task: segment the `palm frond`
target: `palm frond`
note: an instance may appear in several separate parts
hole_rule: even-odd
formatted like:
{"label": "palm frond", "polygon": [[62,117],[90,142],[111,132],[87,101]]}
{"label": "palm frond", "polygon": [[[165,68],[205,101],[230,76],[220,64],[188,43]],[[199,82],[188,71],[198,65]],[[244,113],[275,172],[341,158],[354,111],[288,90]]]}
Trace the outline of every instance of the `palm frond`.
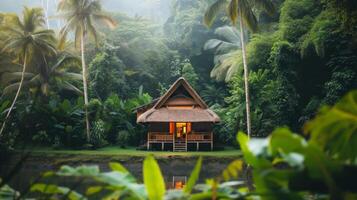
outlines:
{"label": "palm frond", "polygon": [[4,25],[0,27],[0,31],[2,31],[9,34],[15,34],[19,36],[22,36],[23,34],[23,32],[21,30],[9,25]]}
{"label": "palm frond", "polygon": [[220,27],[215,30],[215,34],[223,38],[227,41],[231,43],[241,44],[240,43],[240,34],[237,28],[230,26],[222,26],[224,27]]}
{"label": "palm frond", "polygon": [[74,56],[70,55],[65,55],[61,57],[60,57],[58,61],[56,61],[54,65],[51,68],[50,73],[51,73],[61,68],[66,66],[67,63],[78,61],[78,58]]}
{"label": "palm frond", "polygon": [[64,89],[65,90],[73,91],[78,94],[81,95],[83,95],[83,92],[78,88],[72,84],[68,82],[63,82],[65,83],[60,84],[60,88]]}
{"label": "palm frond", "polygon": [[0,62],[0,74],[8,72],[16,72],[21,70],[22,66],[22,65],[17,64],[8,62],[9,63],[4,62]]}
{"label": "palm frond", "polygon": [[[83,34],[89,34],[96,42],[98,39],[98,34],[94,24],[91,23],[94,21],[98,21],[110,27],[111,28],[115,28],[117,24],[110,16],[108,16],[101,11],[101,6],[99,0],[63,0],[58,4],[58,9],[61,13],[60,14],[67,22],[65,26],[61,29],[62,36],[66,36],[69,31],[75,31],[75,45],[78,49],[80,43],[80,39]],[[64,40],[62,39],[60,44],[64,44]]]}
{"label": "palm frond", "polygon": [[59,50],[63,50],[64,49],[67,42],[67,36],[68,32],[62,29],[60,32],[59,41],[57,47]]}
{"label": "palm frond", "polygon": [[225,0],[218,0],[210,6],[205,13],[204,18],[204,24],[209,27],[212,25],[216,17],[221,10],[227,5],[227,1]]}
{"label": "palm frond", "polygon": [[221,40],[215,39],[211,39],[207,41],[204,46],[204,50],[215,50],[224,42]]}
{"label": "palm frond", "polygon": [[211,39],[207,41],[204,46],[204,50],[208,50],[215,51],[213,52],[217,55],[224,53],[231,52],[229,51],[235,50],[240,48],[240,45],[236,43],[231,43],[216,39]]}
{"label": "palm frond", "polygon": [[96,45],[98,46],[98,38],[97,31],[96,29],[92,23],[91,17],[90,17],[87,23],[88,31],[89,36],[93,37],[93,39]]}
{"label": "palm frond", "polygon": [[58,74],[61,74],[62,77],[73,80],[82,80],[83,76],[82,75],[78,73],[66,72],[63,72]]}
{"label": "palm frond", "polygon": [[38,27],[42,27],[45,23],[45,19],[43,9],[41,8],[30,8],[25,6],[23,12],[23,26],[25,31],[28,32],[35,32]]}
{"label": "palm frond", "polygon": [[238,17],[238,0],[231,0],[228,7],[228,14],[233,24],[235,25]]}
{"label": "palm frond", "polygon": [[99,13],[95,13],[94,12],[93,17],[94,20],[104,22],[109,28],[113,29],[117,27],[117,22],[109,16],[108,16],[104,14]]}
{"label": "palm frond", "polygon": [[244,23],[252,32],[256,32],[258,29],[258,23],[255,14],[254,14],[252,5],[246,0],[240,0],[239,3],[239,9],[238,7],[239,14],[241,17]]}
{"label": "palm frond", "polygon": [[[2,96],[7,95],[13,93],[17,91],[20,84],[19,82],[15,83],[14,83],[7,86],[3,89]],[[24,81],[22,87],[26,87],[28,86],[28,82],[26,81]]]}
{"label": "palm frond", "polygon": [[[10,73],[3,73],[1,77],[0,78],[0,82],[5,85],[15,81],[19,81],[21,79],[22,73],[23,72],[12,72]],[[26,72],[24,73],[24,77],[25,81],[26,79],[30,79],[35,75],[32,73]]]}
{"label": "palm frond", "polygon": [[267,14],[272,15],[276,12],[276,9],[274,3],[270,0],[253,0],[253,4],[260,9],[266,12]]}
{"label": "palm frond", "polygon": [[218,81],[229,81],[235,73],[237,73],[242,67],[242,61],[241,50],[235,50],[237,51],[230,52],[226,54],[220,55],[215,57],[215,66],[212,70],[211,73],[211,77],[216,79]]}

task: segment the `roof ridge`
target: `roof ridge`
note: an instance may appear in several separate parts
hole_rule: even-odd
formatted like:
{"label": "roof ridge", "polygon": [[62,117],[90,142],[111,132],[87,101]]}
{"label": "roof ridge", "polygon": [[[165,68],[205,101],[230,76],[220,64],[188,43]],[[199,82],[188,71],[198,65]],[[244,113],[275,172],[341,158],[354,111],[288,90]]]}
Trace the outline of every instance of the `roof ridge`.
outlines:
{"label": "roof ridge", "polygon": [[188,82],[184,77],[181,77],[177,79],[165,93],[165,94],[160,97],[160,98],[153,107],[153,108],[157,108],[156,109],[162,106],[169,98],[178,88],[180,83],[184,86],[184,87],[189,93],[192,97],[199,105],[205,109],[209,108],[208,107],[207,105],[195,90]]}

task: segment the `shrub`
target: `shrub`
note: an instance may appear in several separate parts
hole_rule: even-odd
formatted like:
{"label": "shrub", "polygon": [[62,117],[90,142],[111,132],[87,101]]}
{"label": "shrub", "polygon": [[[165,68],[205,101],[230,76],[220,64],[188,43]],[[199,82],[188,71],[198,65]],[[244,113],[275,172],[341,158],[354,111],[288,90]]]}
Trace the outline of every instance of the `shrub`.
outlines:
{"label": "shrub", "polygon": [[32,141],[38,144],[46,144],[50,142],[50,139],[46,131],[44,130],[37,132],[36,134],[32,136]]}
{"label": "shrub", "polygon": [[94,122],[93,128],[91,133],[91,139],[90,143],[92,144],[94,148],[97,148],[102,146],[106,144],[105,137],[105,129],[104,127],[105,125],[103,120],[98,120]]}
{"label": "shrub", "polygon": [[130,136],[129,132],[125,130],[122,130],[118,132],[117,140],[117,144],[121,146],[122,147],[126,147],[129,141],[129,136]]}

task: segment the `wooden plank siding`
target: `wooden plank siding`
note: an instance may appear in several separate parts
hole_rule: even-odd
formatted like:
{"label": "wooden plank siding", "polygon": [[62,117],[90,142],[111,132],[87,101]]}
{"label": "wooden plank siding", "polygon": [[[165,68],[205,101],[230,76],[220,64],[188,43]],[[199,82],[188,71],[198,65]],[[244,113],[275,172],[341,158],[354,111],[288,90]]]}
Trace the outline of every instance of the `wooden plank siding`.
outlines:
{"label": "wooden plank siding", "polygon": [[[174,149],[175,141],[175,135],[168,133],[170,132],[163,133],[165,132],[148,132],[147,143],[147,147],[148,151],[150,148],[150,144],[161,144],[162,146],[162,150],[164,149],[164,145],[167,144],[172,144]],[[185,138],[183,139],[187,144],[191,143],[196,144],[197,150],[199,149],[199,144],[210,144],[211,146],[211,151],[213,148],[213,133],[211,132],[199,132],[192,134],[187,134]]]}

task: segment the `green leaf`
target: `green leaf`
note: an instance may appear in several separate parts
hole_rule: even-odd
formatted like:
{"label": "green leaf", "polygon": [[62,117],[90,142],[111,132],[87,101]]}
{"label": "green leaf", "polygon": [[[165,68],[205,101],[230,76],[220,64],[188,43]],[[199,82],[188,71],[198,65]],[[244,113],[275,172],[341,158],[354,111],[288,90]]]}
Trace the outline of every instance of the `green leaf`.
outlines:
{"label": "green leaf", "polygon": [[72,190],[66,187],[56,186],[58,185],[48,184],[47,184],[40,183],[32,185],[32,186],[30,190],[32,192],[39,192],[44,194],[55,195],[66,195],[69,200],[81,200],[86,199],[84,196],[79,193]]}
{"label": "green leaf", "polygon": [[[20,196],[20,193],[16,191],[9,186],[7,185],[5,185],[0,188],[0,199],[3,200],[11,200],[15,199]],[[0,182],[1,184],[1,180],[0,178]]]}
{"label": "green leaf", "polygon": [[305,125],[304,130],[307,134],[308,132],[311,136],[310,143],[315,143],[321,147],[332,156],[345,160],[355,161],[357,158],[357,91],[352,91],[344,97],[335,105],[331,108],[327,107],[323,108],[316,117]]}
{"label": "green leaf", "polygon": [[304,162],[304,155],[296,153],[287,153],[289,154],[282,153],[282,156],[285,162],[289,163],[289,165],[293,167],[297,167],[301,169],[302,169],[304,165],[303,166]]}
{"label": "green leaf", "polygon": [[148,194],[149,199],[152,200],[162,200],[166,190],[164,180],[161,171],[157,162],[152,155],[148,155],[144,161],[143,168],[143,176],[144,184]]}
{"label": "green leaf", "polygon": [[42,177],[50,177],[55,175],[55,172],[51,171],[46,171],[48,172],[44,172],[42,175]]}
{"label": "green leaf", "polygon": [[293,152],[301,152],[303,148],[307,146],[305,139],[298,135],[293,133],[287,128],[279,128],[274,131],[273,132],[269,138],[269,150],[270,152],[273,156],[281,152],[285,153],[286,154]]}
{"label": "green leaf", "polygon": [[57,175],[64,176],[94,176],[98,175],[100,171],[98,166],[81,166],[73,168],[74,167],[67,166],[65,165],[64,167],[63,165],[57,173]]}
{"label": "green leaf", "polygon": [[10,104],[10,101],[5,101],[1,104],[0,105],[0,114],[3,114],[7,108]]}
{"label": "green leaf", "polygon": [[231,162],[228,166],[222,173],[223,179],[226,181],[231,180],[233,178],[238,178],[238,173],[242,171],[243,167],[243,161],[241,160],[236,160],[232,162]]}
{"label": "green leaf", "polygon": [[199,178],[199,176],[202,164],[202,157],[199,157],[199,158],[195,166],[185,187],[184,190],[185,193],[190,194],[194,186]]}
{"label": "green leaf", "polygon": [[[247,136],[247,135],[242,132],[239,132],[237,136],[237,139],[241,149],[242,150],[245,162],[252,165],[254,167],[271,167],[272,165],[269,161],[263,158],[257,157],[253,152],[256,145],[254,145],[250,146],[250,142],[248,137]],[[261,153],[261,151],[257,151],[259,152],[254,152],[257,153]],[[254,139],[257,140],[259,139]]]}
{"label": "green leaf", "polygon": [[110,162],[109,165],[112,170],[115,171],[126,173],[130,173],[129,172],[124,166],[119,163],[115,162]]}
{"label": "green leaf", "polygon": [[86,195],[90,196],[91,195],[95,194],[101,191],[103,188],[102,186],[92,186],[88,188],[87,187]]}

